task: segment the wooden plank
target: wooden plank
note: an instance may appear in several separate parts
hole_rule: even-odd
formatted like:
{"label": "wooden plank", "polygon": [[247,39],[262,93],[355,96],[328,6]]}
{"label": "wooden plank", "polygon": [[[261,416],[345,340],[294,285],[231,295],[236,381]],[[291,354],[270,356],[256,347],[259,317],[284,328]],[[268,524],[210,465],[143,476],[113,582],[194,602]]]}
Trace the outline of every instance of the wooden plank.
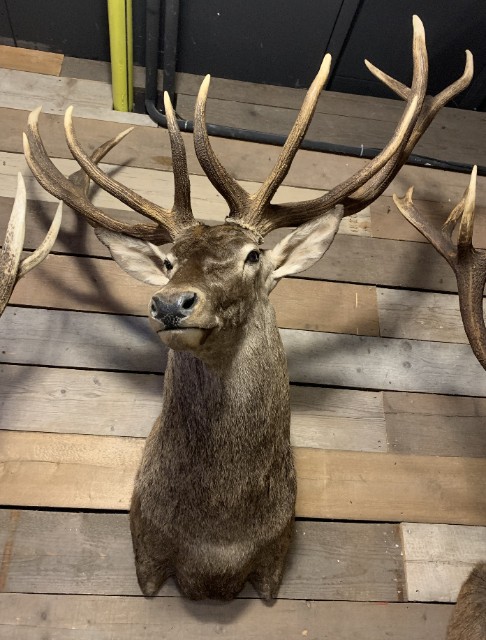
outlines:
{"label": "wooden plank", "polygon": [[[160,411],[163,379],[156,375],[120,373],[6,365],[0,365],[0,384],[1,428],[10,430],[146,437]],[[348,450],[386,451],[386,436],[381,393],[361,391],[291,386],[291,400],[292,414],[291,437],[293,446]]]}
{"label": "wooden plank", "polygon": [[[373,237],[412,241],[417,242],[428,242],[425,237],[410,224],[398,210],[391,197],[383,196],[370,205],[371,217],[371,228]],[[414,199],[416,206],[426,219],[430,221],[435,228],[440,228],[457,202],[442,202]],[[479,248],[486,248],[486,206],[476,206],[474,229],[474,245]]]}
{"label": "wooden plank", "polygon": [[[436,522],[486,525],[486,496],[482,484],[486,468],[486,459],[397,455],[393,454],[296,448],[294,452],[298,482],[296,513],[298,517],[352,520]],[[3,431],[0,436],[4,472],[0,489],[0,504],[29,507],[45,507],[89,509],[128,509],[135,473],[138,467],[144,443],[141,439],[98,436]]]}
{"label": "wooden plank", "polygon": [[433,602],[450,602],[456,600],[460,588],[470,571],[477,562],[484,560],[486,548],[486,527],[473,527],[408,523],[403,523],[401,527],[406,571],[408,597],[410,601]]}
{"label": "wooden plank", "polygon": [[[459,300],[457,295],[448,295],[441,293],[432,293],[378,288],[377,292],[380,332],[383,337],[409,338],[423,340],[458,343],[468,343],[459,308]],[[486,313],[486,299],[483,306]]]}
{"label": "wooden plank", "polygon": [[[50,255],[31,275],[18,283],[11,298],[11,304],[125,314],[146,315],[150,298],[157,289],[134,280],[119,268],[113,261]],[[375,288],[350,284],[313,281],[294,278],[283,280],[271,294],[271,299],[276,309],[278,326],[288,328],[299,328],[314,331],[327,331],[341,333],[353,333],[357,335],[379,335]]]}
{"label": "wooden plank", "polygon": [[486,396],[486,377],[482,368],[472,354],[469,345],[450,344],[446,349],[441,343],[329,334],[283,329],[281,333],[288,360],[291,381],[297,382],[359,388],[394,390],[463,395]]}
{"label": "wooden plank", "polygon": [[[85,594],[102,595],[141,595],[136,581],[127,514],[72,513],[21,511],[17,528],[5,591],[10,592]],[[296,522],[292,550],[279,594],[279,598],[372,601],[400,601],[404,578],[397,525],[377,524],[314,522]],[[162,589],[161,595],[179,596],[171,579]],[[242,593],[243,597],[255,597],[255,591],[248,585]],[[0,516],[4,521],[10,516],[5,510]]]}
{"label": "wooden plank", "polygon": [[[257,600],[237,600],[224,605],[208,602],[187,602],[177,598],[148,599],[116,596],[110,597],[31,594],[0,594],[0,638],[20,640],[38,639],[40,632],[49,634],[50,640],[87,640],[113,638],[120,640],[151,640],[155,637],[163,638],[168,628],[173,639],[196,638],[200,640],[212,640],[223,632],[227,637],[242,640],[260,640],[263,633],[268,640],[287,638],[331,638],[335,640],[348,640],[354,637],[363,640],[410,640],[443,640],[452,607],[448,605],[306,601],[279,600],[267,609]],[[326,636],[321,636],[324,628]]]}
{"label": "wooden plank", "polygon": [[[469,345],[449,344],[446,350],[441,343],[358,336],[288,329],[280,330],[288,361],[291,382],[351,388],[406,391],[486,397],[486,377],[483,370],[471,352]],[[28,308],[20,308],[8,306],[2,317],[0,339],[0,363],[21,364],[159,373],[165,370],[166,351],[144,317],[121,316]]]}
{"label": "wooden plank", "polygon": [[112,109],[112,96],[110,84],[92,81],[58,77],[8,69],[0,69],[0,82],[2,86],[2,91],[0,95],[0,106],[4,108],[26,110],[32,110],[42,105],[45,113],[62,114],[69,105],[75,105],[77,117],[142,125],[150,128],[158,126],[147,115],[143,114],[119,112]]}
{"label": "wooden plank", "polygon": [[485,435],[486,413],[486,399],[412,393],[384,392],[384,405],[388,443],[391,451],[404,454],[474,457],[486,457],[486,440]]}
{"label": "wooden plank", "polygon": [[[293,162],[291,170],[284,181],[284,185],[317,190],[329,190],[368,163],[365,159],[300,150]],[[468,182],[467,175],[452,172],[440,171],[424,167],[405,166],[383,194],[390,197],[395,192],[403,194],[410,185],[415,185],[415,197],[420,200],[454,203],[461,199]],[[278,158],[279,147],[214,137],[211,142],[215,152],[230,173],[239,180],[262,183],[271,172]],[[110,152],[110,162],[138,167],[171,170],[171,156],[168,135],[165,129],[138,126],[119,147]],[[80,139],[90,150],[126,128],[120,123],[103,121],[97,114],[105,113],[98,109],[92,119],[78,118],[75,126]],[[0,136],[3,151],[22,153],[21,131],[25,128],[28,114],[25,110],[3,108],[0,113]],[[62,116],[46,113],[41,118],[41,128],[48,152],[52,157],[71,158],[65,143]],[[204,175],[193,150],[192,134],[183,134],[187,152],[189,172],[196,175]],[[478,177],[477,204],[480,208],[486,206],[486,177]]]}
{"label": "wooden plank", "polygon": [[19,71],[32,72],[39,74],[45,74],[59,77],[64,57],[63,54],[47,52],[15,47],[0,45],[0,67],[4,69],[11,69]]}

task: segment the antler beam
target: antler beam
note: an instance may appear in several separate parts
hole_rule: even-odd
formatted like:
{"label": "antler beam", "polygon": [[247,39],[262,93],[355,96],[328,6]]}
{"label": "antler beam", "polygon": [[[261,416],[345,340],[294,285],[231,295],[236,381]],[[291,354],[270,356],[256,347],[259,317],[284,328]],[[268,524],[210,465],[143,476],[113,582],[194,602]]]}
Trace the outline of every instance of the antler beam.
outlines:
{"label": "antler beam", "polygon": [[[435,228],[417,209],[412,200],[413,188],[410,188],[402,199],[393,194],[395,203],[402,214],[414,227],[424,235],[441,255],[448,261],[456,276],[461,314],[466,334],[475,356],[486,370],[486,331],[483,307],[483,294],[486,281],[486,250],[474,248],[472,242],[474,220],[476,185],[477,167],[473,168],[469,185],[459,203],[453,210],[440,230]],[[453,244],[452,233],[459,223],[459,231],[457,244]]]}

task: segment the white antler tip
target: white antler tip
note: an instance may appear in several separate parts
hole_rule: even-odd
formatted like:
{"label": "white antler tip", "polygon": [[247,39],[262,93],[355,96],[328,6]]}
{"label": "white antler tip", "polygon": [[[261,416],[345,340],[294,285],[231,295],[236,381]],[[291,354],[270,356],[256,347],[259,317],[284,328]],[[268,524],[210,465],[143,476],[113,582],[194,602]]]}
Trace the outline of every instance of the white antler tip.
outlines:
{"label": "white antler tip", "polygon": [[173,109],[172,103],[169,95],[167,91],[164,91],[163,95],[164,105],[166,113],[168,112],[172,113]]}
{"label": "white antler tip", "polygon": [[414,31],[415,35],[425,35],[424,26],[422,21],[419,16],[418,16],[414,14],[412,18],[413,26]]}
{"label": "white antler tip", "polygon": [[65,126],[66,126],[72,123],[72,121],[73,105],[69,105],[71,106],[68,106],[65,112],[64,121]]}
{"label": "white antler tip", "polygon": [[39,115],[42,110],[42,105],[35,109],[29,114],[28,119],[28,125],[30,126],[34,126],[38,123]]}

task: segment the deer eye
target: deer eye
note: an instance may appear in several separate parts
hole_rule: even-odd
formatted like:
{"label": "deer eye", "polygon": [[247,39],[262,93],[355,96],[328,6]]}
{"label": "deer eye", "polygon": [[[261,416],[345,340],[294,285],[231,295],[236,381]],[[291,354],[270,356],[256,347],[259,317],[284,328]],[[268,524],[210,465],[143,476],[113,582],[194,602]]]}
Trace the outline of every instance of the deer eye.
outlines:
{"label": "deer eye", "polygon": [[246,263],[252,263],[250,264],[258,263],[260,258],[260,252],[256,250],[251,250],[253,251],[250,251],[245,260]]}
{"label": "deer eye", "polygon": [[173,269],[173,264],[166,258],[163,263],[167,271],[169,271]]}

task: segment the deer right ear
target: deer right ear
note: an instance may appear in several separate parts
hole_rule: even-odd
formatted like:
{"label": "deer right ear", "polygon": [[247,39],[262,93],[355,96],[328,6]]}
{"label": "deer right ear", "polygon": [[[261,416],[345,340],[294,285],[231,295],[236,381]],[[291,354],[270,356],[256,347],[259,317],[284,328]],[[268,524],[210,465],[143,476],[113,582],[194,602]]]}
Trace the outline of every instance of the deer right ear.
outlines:
{"label": "deer right ear", "polygon": [[142,240],[120,233],[98,228],[95,232],[98,238],[110,251],[113,258],[122,269],[131,276],[136,279],[150,285],[161,286],[167,283],[168,279],[163,272],[163,256],[157,248],[147,241]]}

